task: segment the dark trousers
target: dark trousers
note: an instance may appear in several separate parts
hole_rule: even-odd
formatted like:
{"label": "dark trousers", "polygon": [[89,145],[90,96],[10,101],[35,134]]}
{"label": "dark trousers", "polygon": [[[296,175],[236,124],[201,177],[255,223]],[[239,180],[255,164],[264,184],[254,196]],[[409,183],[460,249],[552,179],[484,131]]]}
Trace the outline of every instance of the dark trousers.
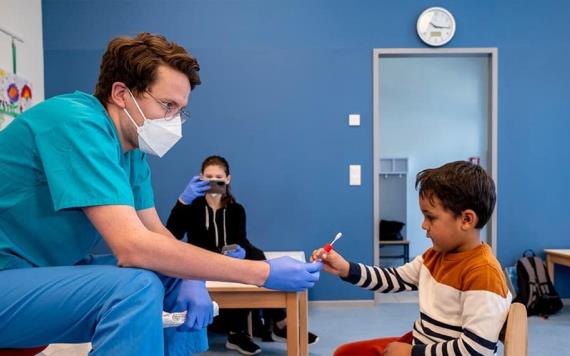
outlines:
{"label": "dark trousers", "polygon": [[256,318],[263,318],[264,323],[263,324],[267,326],[280,321],[286,318],[286,313],[285,309],[265,309],[261,310],[255,309],[221,309],[220,314],[217,318],[219,323],[221,323],[223,328],[229,332],[239,332],[247,330],[247,323],[248,313],[253,312],[254,325]]}

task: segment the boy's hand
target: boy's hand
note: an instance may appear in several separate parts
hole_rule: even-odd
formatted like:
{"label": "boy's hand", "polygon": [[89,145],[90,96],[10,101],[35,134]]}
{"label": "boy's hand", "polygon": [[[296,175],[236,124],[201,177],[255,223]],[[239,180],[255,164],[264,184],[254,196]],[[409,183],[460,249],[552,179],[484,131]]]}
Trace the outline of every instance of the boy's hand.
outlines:
{"label": "boy's hand", "polygon": [[383,355],[384,356],[410,356],[412,351],[412,345],[411,345],[407,343],[397,342],[393,342],[389,344],[388,344],[384,350]]}
{"label": "boy's hand", "polygon": [[319,248],[321,249],[314,250],[311,257],[311,261],[322,261],[323,265],[323,270],[331,274],[339,276],[344,278],[348,276],[349,270],[349,264],[341,255],[337,253],[333,250],[327,253],[323,248]]}

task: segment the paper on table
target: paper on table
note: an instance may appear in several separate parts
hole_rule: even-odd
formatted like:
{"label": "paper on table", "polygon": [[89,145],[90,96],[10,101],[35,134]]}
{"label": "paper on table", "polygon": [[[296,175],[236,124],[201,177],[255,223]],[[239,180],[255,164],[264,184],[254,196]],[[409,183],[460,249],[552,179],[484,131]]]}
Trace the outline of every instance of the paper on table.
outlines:
{"label": "paper on table", "polygon": [[302,262],[306,262],[305,254],[304,251],[266,251],[268,252],[264,252],[268,260],[269,259],[276,258],[286,256],[288,256],[298,260]]}

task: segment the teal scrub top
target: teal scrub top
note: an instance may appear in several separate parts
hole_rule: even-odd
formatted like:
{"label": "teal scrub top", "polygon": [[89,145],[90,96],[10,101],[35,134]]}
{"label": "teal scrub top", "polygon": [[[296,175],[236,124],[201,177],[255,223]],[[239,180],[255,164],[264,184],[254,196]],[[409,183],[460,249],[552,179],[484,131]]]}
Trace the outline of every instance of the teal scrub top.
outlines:
{"label": "teal scrub top", "polygon": [[101,238],[82,210],[83,207],[105,205],[127,205],[139,210],[154,207],[150,169],[144,153],[137,149],[123,153],[115,126],[97,97],[78,91],[74,93],[54,97],[31,108],[18,117],[0,133],[0,270],[25,267],[73,265],[86,255]]}

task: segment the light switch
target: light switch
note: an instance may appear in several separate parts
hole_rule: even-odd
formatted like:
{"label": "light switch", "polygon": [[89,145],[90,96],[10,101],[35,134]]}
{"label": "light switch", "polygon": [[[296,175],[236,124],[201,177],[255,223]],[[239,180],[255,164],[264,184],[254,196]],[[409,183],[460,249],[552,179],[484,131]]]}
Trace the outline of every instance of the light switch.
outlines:
{"label": "light switch", "polygon": [[358,114],[349,114],[349,126],[360,126],[360,115]]}
{"label": "light switch", "polygon": [[349,185],[352,186],[360,186],[361,184],[361,165],[349,165]]}

